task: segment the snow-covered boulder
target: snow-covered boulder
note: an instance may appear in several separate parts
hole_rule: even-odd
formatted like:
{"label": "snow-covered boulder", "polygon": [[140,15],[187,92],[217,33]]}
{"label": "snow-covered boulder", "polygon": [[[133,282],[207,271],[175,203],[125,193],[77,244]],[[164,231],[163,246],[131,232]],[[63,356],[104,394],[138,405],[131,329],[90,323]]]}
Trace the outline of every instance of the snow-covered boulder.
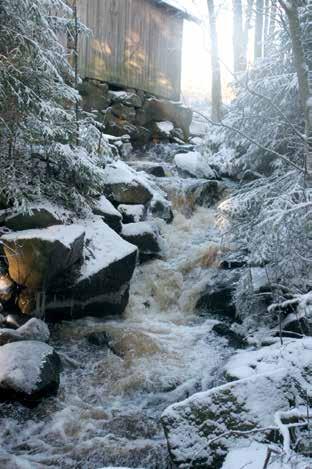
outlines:
{"label": "snow-covered boulder", "polygon": [[96,218],[88,223],[86,227],[86,239],[84,255],[84,262],[77,277],[69,285],[61,285],[56,289],[54,294],[50,294],[47,299],[46,314],[50,320],[57,320],[64,317],[73,318],[89,314],[104,316],[123,313],[128,301],[129,284],[135,268],[137,256],[137,248],[123,239],[100,219]]}
{"label": "snow-covered boulder", "polygon": [[[225,366],[227,376],[234,380],[228,383],[194,395],[189,398],[166,409],[162,416],[162,420],[172,461],[177,467],[200,468],[222,468],[225,459],[225,468],[233,468],[228,464],[235,449],[247,447],[255,440],[269,447],[269,443],[277,443],[282,441],[281,456],[289,457],[295,454],[292,438],[286,436],[290,434],[287,424],[303,422],[307,413],[307,394],[311,387],[312,365],[311,359],[312,345],[311,337],[300,340],[287,340],[282,347],[277,343],[259,350],[239,352]],[[255,467],[251,464],[257,461],[257,452],[249,459],[250,467]]]}
{"label": "snow-covered boulder", "polygon": [[46,396],[56,393],[59,386],[60,372],[61,366],[59,357],[52,347],[44,343],[36,341],[22,341],[20,342],[10,343],[0,347],[0,400],[19,400],[26,403],[30,403],[35,402]]}
{"label": "snow-covered boulder", "polygon": [[7,210],[4,221],[5,225],[12,230],[16,231],[34,229],[45,228],[63,223],[60,215],[56,209],[47,205],[48,206],[38,206],[32,207],[27,211],[21,211]]}
{"label": "snow-covered boulder", "polygon": [[136,161],[129,163],[132,167],[138,171],[142,171],[146,172],[146,173],[156,177],[165,177],[166,175],[164,167],[161,164],[153,162],[147,161]]}
{"label": "snow-covered boulder", "polygon": [[157,122],[154,124],[153,131],[153,137],[157,139],[158,138],[161,140],[169,140],[174,129],[174,125],[172,122],[168,121],[163,121],[161,122]]}
{"label": "snow-covered boulder", "polygon": [[81,259],[82,255],[85,231],[80,225],[58,225],[43,229],[35,229],[16,232],[4,235],[1,239],[6,257],[8,261],[10,277],[19,285],[25,286],[32,289],[43,290],[47,288],[56,276],[66,271],[74,264]]}
{"label": "snow-covered boulder", "polygon": [[107,165],[104,171],[105,177],[104,187],[105,195],[112,201],[118,204],[145,204],[153,197],[147,183],[142,176],[138,174],[127,165],[121,161],[118,161]]}
{"label": "snow-covered boulder", "polygon": [[138,108],[142,106],[142,101],[141,97],[137,94],[133,92],[119,91],[109,91],[109,98],[110,96],[112,102],[115,103],[121,103],[125,105]]}
{"label": "snow-covered boulder", "polygon": [[47,325],[41,320],[36,318],[32,318],[23,325],[16,330],[5,328],[0,329],[0,345],[4,345],[8,343],[15,342],[23,340],[34,340],[42,342],[48,342],[50,335],[49,329]]}
{"label": "snow-covered boulder", "polygon": [[216,174],[214,170],[210,166],[203,155],[197,151],[192,151],[192,152],[176,154],[174,160],[177,167],[180,172],[189,176],[199,178],[212,179],[216,179]]}
{"label": "snow-covered boulder", "polygon": [[180,128],[183,130],[185,137],[188,137],[193,114],[191,109],[178,102],[175,102],[162,99],[152,98],[148,98],[143,107],[137,115],[137,120],[140,126],[155,122],[171,121],[175,127]]}
{"label": "snow-covered boulder", "polygon": [[120,213],[113,205],[105,196],[101,196],[97,201],[93,209],[93,213],[102,217],[103,221],[108,225],[115,231],[120,234],[122,227],[122,217]]}
{"label": "snow-covered boulder", "polygon": [[130,223],[123,226],[122,233],[122,237],[130,243],[138,247],[141,260],[152,258],[160,254],[161,249],[160,242],[160,238],[158,230],[155,226],[150,223],[146,222],[140,222],[138,223]]}
{"label": "snow-covered boulder", "polygon": [[135,205],[130,205],[122,204],[118,206],[118,209],[122,216],[123,222],[123,223],[127,224],[128,223],[134,223],[144,221],[144,220],[146,216],[146,210],[145,206],[141,204]]}

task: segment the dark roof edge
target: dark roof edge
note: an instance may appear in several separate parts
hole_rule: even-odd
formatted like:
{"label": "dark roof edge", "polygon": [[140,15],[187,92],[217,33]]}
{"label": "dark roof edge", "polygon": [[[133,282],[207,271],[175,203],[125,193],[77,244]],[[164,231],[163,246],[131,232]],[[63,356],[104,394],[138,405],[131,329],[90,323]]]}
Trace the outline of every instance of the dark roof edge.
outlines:
{"label": "dark roof edge", "polygon": [[185,8],[184,10],[183,6],[181,9],[177,4],[177,6],[169,0],[152,0],[152,1],[160,6],[164,6],[174,11],[178,12],[178,14],[182,17],[187,20],[192,21],[198,24],[201,23],[201,19],[194,15]]}

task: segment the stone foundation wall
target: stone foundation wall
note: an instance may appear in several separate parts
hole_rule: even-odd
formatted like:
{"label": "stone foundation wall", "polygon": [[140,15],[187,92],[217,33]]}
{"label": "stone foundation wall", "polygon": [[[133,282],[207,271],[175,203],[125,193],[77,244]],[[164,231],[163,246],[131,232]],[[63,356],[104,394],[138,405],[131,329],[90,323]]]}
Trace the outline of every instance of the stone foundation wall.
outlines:
{"label": "stone foundation wall", "polygon": [[184,143],[188,141],[192,115],[192,110],[178,102],[174,102],[154,97],[141,90],[127,89],[116,88],[104,82],[89,79],[85,79],[80,86],[80,93],[82,97],[82,110],[96,112],[97,119],[105,125],[105,133],[118,137],[128,134],[133,146],[141,146],[153,142],[155,143],[164,142]]}

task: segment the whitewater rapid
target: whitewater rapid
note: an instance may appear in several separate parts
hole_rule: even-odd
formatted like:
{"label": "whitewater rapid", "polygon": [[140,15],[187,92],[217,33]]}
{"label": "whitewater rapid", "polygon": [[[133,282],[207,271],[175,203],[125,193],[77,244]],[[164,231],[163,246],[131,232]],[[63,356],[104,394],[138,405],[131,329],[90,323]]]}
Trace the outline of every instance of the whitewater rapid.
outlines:
{"label": "whitewater rapid", "polygon": [[[230,352],[226,342],[211,331],[214,320],[196,315],[194,308],[203,284],[209,275],[209,269],[214,266],[215,255],[219,248],[220,238],[214,209],[199,208],[190,216],[185,216],[181,207],[181,200],[176,196],[175,209],[175,218],[171,226],[159,221],[163,239],[163,257],[137,267],[131,286],[129,304],[122,318],[108,320],[89,318],[59,324],[53,327],[51,345],[71,359],[64,367],[58,396],[44,401],[36,409],[28,409],[18,404],[3,404],[0,408],[0,438],[1,442],[0,459],[0,469],[74,468],[79,469],[94,469],[109,466],[125,466],[133,468],[164,469],[168,467],[168,455],[164,436],[160,422],[160,415],[169,404],[185,398],[195,392],[209,388],[218,381],[221,365]],[[91,345],[86,338],[89,333],[106,331],[112,339],[113,349]]]}

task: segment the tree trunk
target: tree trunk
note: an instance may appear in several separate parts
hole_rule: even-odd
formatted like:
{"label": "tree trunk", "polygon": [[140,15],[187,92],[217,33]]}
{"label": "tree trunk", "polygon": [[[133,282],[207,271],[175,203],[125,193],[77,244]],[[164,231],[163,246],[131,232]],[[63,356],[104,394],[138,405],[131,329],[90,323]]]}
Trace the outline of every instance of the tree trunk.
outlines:
{"label": "tree trunk", "polygon": [[234,73],[236,74],[245,70],[246,64],[244,59],[243,46],[243,22],[242,15],[243,17],[242,8],[242,0],[233,0],[233,45],[234,67]]}
{"label": "tree trunk", "polygon": [[254,3],[254,0],[248,0],[247,5],[246,14],[246,18],[243,33],[243,42],[242,51],[243,59],[245,63],[245,70],[247,67],[248,60],[247,58],[248,54],[249,36],[249,31],[251,27],[252,12]]}
{"label": "tree trunk", "polygon": [[218,47],[218,41],[216,23],[216,19],[214,5],[214,0],[207,0],[208,10],[209,15],[210,33],[211,55],[212,82],[211,97],[212,110],[211,114],[212,120],[219,122],[222,118],[222,109],[221,111],[222,103],[221,80],[221,76],[219,60]]}
{"label": "tree trunk", "polygon": [[276,26],[276,17],[277,9],[276,4],[273,0],[272,2],[270,11],[270,15],[269,32],[269,37],[272,38],[274,34]]}
{"label": "tree trunk", "polygon": [[270,22],[269,24],[270,14],[270,6],[271,0],[265,0],[264,15],[264,47],[263,45],[264,54],[265,58],[268,54],[269,48],[269,28]]}
{"label": "tree trunk", "polygon": [[255,34],[254,55],[254,59],[255,61],[263,56],[263,37],[264,15],[264,0],[257,0],[256,3],[256,15]]}
{"label": "tree trunk", "polygon": [[292,45],[293,60],[298,80],[299,94],[305,122],[305,137],[306,141],[305,148],[305,166],[306,180],[310,188],[312,185],[312,95],[309,80],[309,71],[305,55],[302,39],[302,33],[297,5],[295,0],[289,0],[286,2],[283,0],[278,0],[287,15],[289,25],[289,29]]}

